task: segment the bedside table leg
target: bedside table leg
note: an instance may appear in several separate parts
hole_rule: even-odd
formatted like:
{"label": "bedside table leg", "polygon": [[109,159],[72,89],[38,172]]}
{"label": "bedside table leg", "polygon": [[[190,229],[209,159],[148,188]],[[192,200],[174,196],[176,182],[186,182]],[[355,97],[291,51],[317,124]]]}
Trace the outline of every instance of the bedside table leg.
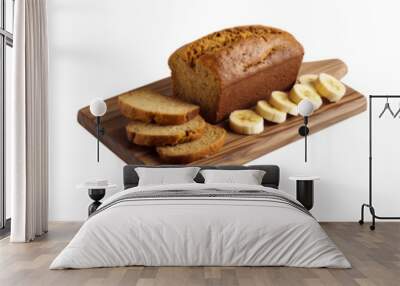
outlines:
{"label": "bedside table leg", "polygon": [[308,210],[310,210],[313,208],[314,200],[314,181],[312,180],[300,180],[296,181],[296,197],[298,201],[302,203],[304,207]]}
{"label": "bedside table leg", "polygon": [[105,189],[89,189],[88,192],[90,198],[95,201],[88,207],[88,213],[89,217],[93,212],[95,212],[97,209],[101,204],[100,200],[105,196]]}

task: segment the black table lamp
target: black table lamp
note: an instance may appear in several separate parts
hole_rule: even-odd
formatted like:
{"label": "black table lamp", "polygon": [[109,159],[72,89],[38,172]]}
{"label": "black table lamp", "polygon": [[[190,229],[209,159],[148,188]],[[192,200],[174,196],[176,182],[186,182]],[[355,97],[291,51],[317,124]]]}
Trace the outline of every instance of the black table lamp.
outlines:
{"label": "black table lamp", "polygon": [[92,115],[96,117],[96,128],[97,148],[97,162],[99,162],[99,142],[100,136],[104,135],[104,128],[101,127],[101,122],[100,118],[105,114],[107,110],[107,106],[105,102],[100,98],[96,98],[91,102],[90,107],[90,111]]}
{"label": "black table lamp", "polygon": [[303,116],[304,120],[304,125],[302,125],[299,129],[299,135],[303,136],[305,139],[305,162],[307,162],[307,137],[309,133],[308,122],[308,117],[312,114],[314,110],[314,106],[311,101],[307,100],[308,99],[303,99],[298,105],[298,111],[301,116]]}

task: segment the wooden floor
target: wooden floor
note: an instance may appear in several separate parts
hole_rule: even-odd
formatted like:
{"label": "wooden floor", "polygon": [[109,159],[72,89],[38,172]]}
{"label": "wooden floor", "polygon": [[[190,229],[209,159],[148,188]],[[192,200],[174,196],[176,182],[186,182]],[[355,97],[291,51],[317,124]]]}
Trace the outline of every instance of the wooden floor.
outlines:
{"label": "wooden floor", "polygon": [[361,226],[356,223],[323,223],[323,227],[343,252],[352,264],[353,268],[348,270],[332,269],[310,269],[279,267],[134,267],[91,269],[85,270],[48,270],[48,266],[80,227],[80,223],[52,223],[48,234],[35,242],[27,244],[10,244],[7,238],[0,241],[0,286],[37,285],[67,286],[84,285],[138,285],[142,286],[159,285],[175,286],[182,285],[254,285],[258,286],[265,285],[369,285],[400,286],[400,223],[378,223],[376,231],[372,232],[368,229],[368,225]]}

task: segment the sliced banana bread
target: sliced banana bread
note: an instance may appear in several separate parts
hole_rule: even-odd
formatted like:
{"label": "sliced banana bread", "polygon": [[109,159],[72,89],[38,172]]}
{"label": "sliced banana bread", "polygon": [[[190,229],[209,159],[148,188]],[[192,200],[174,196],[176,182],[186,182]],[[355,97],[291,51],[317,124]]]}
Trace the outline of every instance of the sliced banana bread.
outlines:
{"label": "sliced banana bread", "polygon": [[192,141],[201,137],[206,126],[205,120],[198,114],[196,117],[183,124],[177,125],[165,125],[163,126],[152,123],[146,123],[138,121],[131,121],[126,127],[126,129],[128,140],[138,145],[150,146],[154,146],[175,145],[181,143]]}
{"label": "sliced banana bread", "polygon": [[200,105],[201,113],[206,120],[213,123],[223,120],[234,110],[245,109],[255,105],[258,100],[267,100],[273,90],[285,90],[290,89],[296,79],[302,60],[304,52],[303,47],[291,34],[279,29],[258,25],[244,26],[227,29],[213,33],[181,47],[170,56],[169,63],[173,84],[174,95],[192,103]]}
{"label": "sliced banana bread", "polygon": [[225,129],[220,127],[207,124],[207,125],[203,134],[199,139],[189,142],[172,146],[157,147],[156,149],[162,160],[169,163],[177,163],[181,164],[188,163],[198,160],[207,156],[215,153],[219,151],[225,143],[226,133]]}
{"label": "sliced banana bread", "polygon": [[141,89],[134,91],[128,92],[121,95],[118,98],[119,107],[122,114],[129,119],[145,122],[154,122],[161,125],[176,125],[185,123],[199,114],[199,107],[193,104],[188,103],[176,97],[165,96],[149,89]]}

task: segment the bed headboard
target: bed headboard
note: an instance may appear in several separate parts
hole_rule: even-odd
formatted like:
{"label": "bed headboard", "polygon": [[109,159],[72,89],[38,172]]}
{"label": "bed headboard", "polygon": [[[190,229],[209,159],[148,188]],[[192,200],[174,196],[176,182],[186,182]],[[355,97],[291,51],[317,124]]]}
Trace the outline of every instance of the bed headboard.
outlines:
{"label": "bed headboard", "polygon": [[[279,167],[276,165],[252,165],[248,166],[233,165],[229,165],[225,166],[197,166],[203,169],[210,169],[233,170],[239,170],[254,169],[267,171],[263,178],[262,183],[263,186],[270,187],[278,189],[279,185],[280,173]],[[132,165],[126,165],[123,170],[123,175],[124,189],[134,187],[138,185],[138,181],[139,179],[134,169],[137,167],[155,167],[159,168],[176,167],[186,167],[179,165],[170,165],[154,166]],[[195,181],[199,183],[203,183],[204,179],[200,173],[196,176]]]}

